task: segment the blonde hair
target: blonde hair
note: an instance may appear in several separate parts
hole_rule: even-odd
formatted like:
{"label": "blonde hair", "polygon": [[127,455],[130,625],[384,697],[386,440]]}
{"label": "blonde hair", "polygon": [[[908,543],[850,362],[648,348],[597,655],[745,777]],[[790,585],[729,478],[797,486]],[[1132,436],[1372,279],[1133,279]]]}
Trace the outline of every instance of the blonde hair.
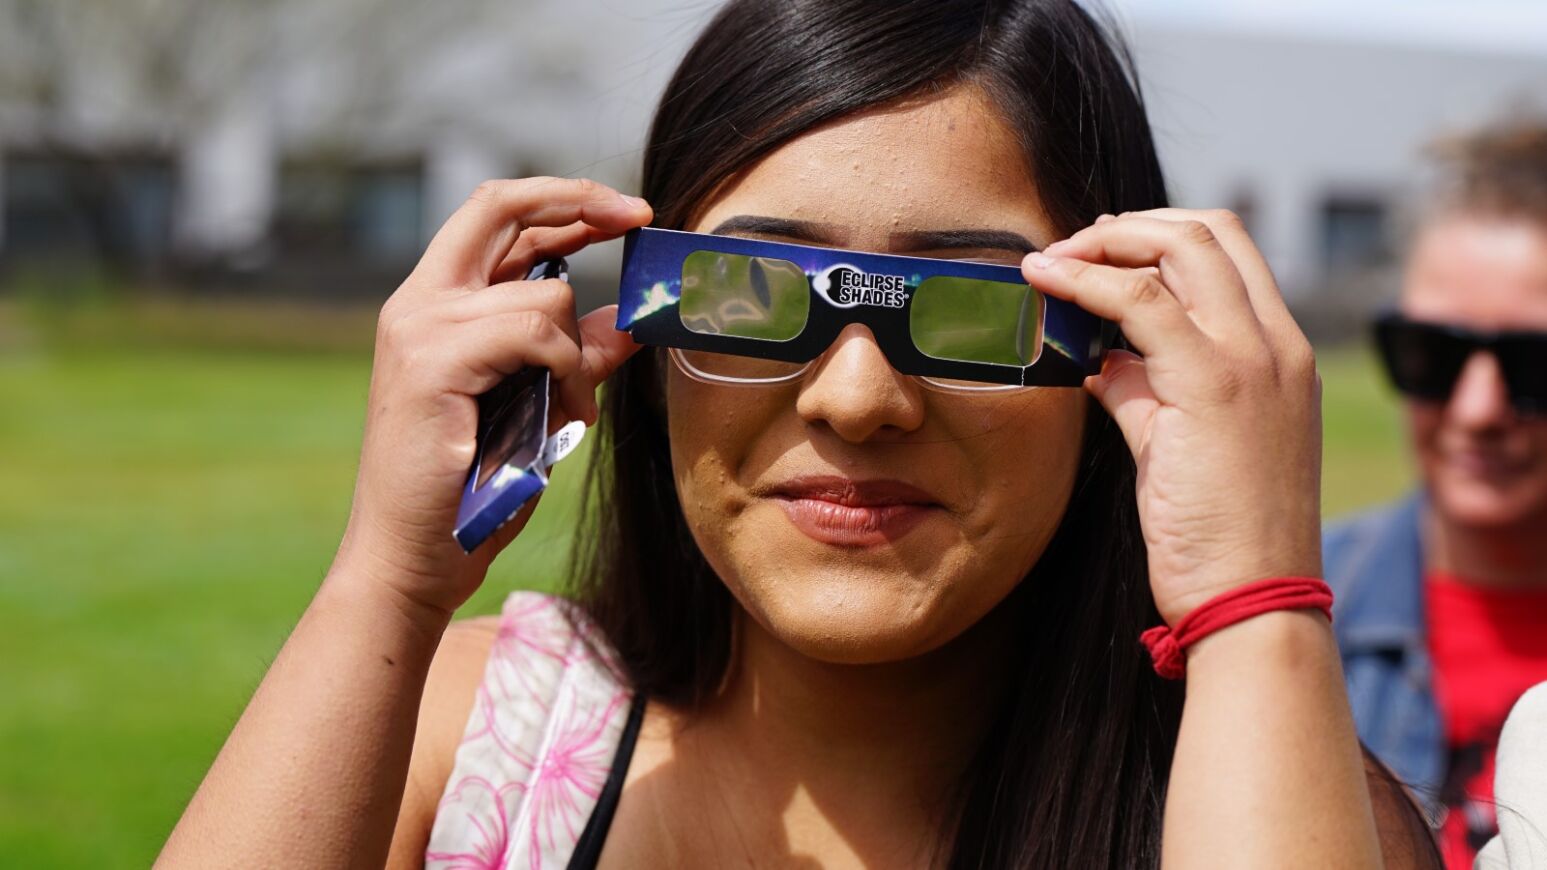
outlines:
{"label": "blonde hair", "polygon": [[1458,211],[1479,213],[1491,216],[1529,219],[1547,224],[1547,118],[1535,118],[1491,127],[1464,135],[1447,137],[1434,142],[1427,150],[1436,171],[1436,185],[1429,212]]}

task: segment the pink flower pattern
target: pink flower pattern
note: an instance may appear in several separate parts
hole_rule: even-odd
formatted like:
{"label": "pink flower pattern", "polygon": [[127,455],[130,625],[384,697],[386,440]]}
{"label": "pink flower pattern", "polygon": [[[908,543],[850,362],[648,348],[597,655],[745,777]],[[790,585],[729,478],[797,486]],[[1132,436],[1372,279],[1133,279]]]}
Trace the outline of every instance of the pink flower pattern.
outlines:
{"label": "pink flower pattern", "polygon": [[627,717],[630,694],[611,664],[595,653],[604,646],[594,628],[580,621],[577,630],[563,601],[540,593],[516,592],[504,602],[499,629],[448,783],[437,811],[425,862],[428,870],[504,870],[508,868],[565,868],[606,780]]}

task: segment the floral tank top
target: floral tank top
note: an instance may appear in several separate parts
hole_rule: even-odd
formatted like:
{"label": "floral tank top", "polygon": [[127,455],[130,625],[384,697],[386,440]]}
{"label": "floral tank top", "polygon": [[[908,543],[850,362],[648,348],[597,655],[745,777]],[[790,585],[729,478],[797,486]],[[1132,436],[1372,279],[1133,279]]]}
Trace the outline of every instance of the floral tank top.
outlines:
{"label": "floral tank top", "polygon": [[562,868],[570,866],[599,802],[614,785],[609,779],[626,727],[636,730],[642,705],[631,704],[632,694],[604,656],[605,640],[580,617],[572,623],[563,600],[534,592],[515,592],[503,605],[498,632],[443,796],[439,804],[425,858],[428,870],[491,870],[495,868]]}

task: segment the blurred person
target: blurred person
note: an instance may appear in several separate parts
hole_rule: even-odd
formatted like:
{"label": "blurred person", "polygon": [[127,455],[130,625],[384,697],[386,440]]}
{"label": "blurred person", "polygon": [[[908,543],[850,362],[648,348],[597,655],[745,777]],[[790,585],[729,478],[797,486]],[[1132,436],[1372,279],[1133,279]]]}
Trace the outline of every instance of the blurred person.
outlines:
{"label": "blurred person", "polygon": [[[382,312],[357,488],[338,557],[166,844],[159,866],[551,867],[1429,867],[1438,862],[1415,806],[1367,767],[1355,735],[1320,581],[1319,404],[1313,358],[1257,249],[1233,215],[1171,209],[1126,53],[1082,5],[1065,0],[733,1],[707,26],[666,89],[645,150],[642,201],[586,181],[535,178],[486,184],[448,222]],[[680,353],[635,346],[610,307],[579,318],[563,282],[520,280],[533,264],[653,222],[657,227],[871,252],[1008,262],[1053,298],[1118,322],[1139,356],[1118,350],[1080,387],[998,388],[901,374],[868,327],[850,322],[816,358],[756,383],[688,364]],[[575,576],[556,579],[571,600],[516,592],[499,618],[451,621],[531,510],[469,558],[450,534],[475,443],[475,397],[528,364],[553,370],[561,416],[600,424]],[[1164,626],[1206,635],[1186,646]]]}
{"label": "blurred person", "polygon": [[1526,692],[1515,703],[1501,730],[1497,751],[1496,775],[1493,785],[1498,807],[1497,822],[1499,832],[1477,854],[1473,870],[1536,870],[1547,865],[1547,683],[1541,683]]}
{"label": "blurred person", "polygon": [[1324,548],[1329,581],[1339,595],[1335,622],[1359,733],[1369,747],[1428,802],[1450,867],[1470,867],[1474,853],[1497,831],[1492,795],[1495,750],[1506,714],[1525,690],[1547,678],[1547,124],[1516,123],[1438,145],[1440,182],[1419,221],[1408,258],[1399,305],[1376,324],[1377,341],[1386,370],[1405,398],[1408,427],[1421,482],[1417,492],[1398,503],[1334,526],[1327,534]]}

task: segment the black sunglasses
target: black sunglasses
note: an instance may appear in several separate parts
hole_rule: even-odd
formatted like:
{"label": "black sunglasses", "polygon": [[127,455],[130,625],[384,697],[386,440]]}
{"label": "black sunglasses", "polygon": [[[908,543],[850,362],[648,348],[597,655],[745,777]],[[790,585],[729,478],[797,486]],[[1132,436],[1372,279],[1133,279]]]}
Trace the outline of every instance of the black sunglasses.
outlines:
{"label": "black sunglasses", "polygon": [[1521,414],[1547,414],[1547,332],[1506,331],[1484,332],[1453,326],[1412,320],[1398,313],[1389,313],[1377,319],[1374,329],[1375,339],[1388,374],[1396,388],[1412,398],[1442,402],[1448,400],[1465,365],[1474,354],[1484,352],[1492,354],[1501,366],[1512,406]]}

